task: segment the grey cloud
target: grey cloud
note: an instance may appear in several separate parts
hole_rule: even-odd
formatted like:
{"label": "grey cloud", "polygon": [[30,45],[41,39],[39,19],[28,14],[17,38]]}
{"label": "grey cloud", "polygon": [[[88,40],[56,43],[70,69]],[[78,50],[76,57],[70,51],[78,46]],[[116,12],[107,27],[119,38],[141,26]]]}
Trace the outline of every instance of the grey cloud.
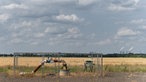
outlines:
{"label": "grey cloud", "polygon": [[95,44],[97,45],[106,45],[111,43],[112,41],[109,39],[105,39],[107,40],[100,41]]}
{"label": "grey cloud", "polygon": [[146,30],[146,25],[145,25],[141,27],[141,29]]}
{"label": "grey cloud", "polygon": [[10,32],[7,36],[12,40],[10,40],[6,41],[10,44],[11,43],[21,43],[25,44],[28,43],[26,44],[38,45],[42,43],[47,42],[47,41],[55,44],[56,43],[55,39],[56,40],[59,42],[63,42],[64,40],[75,39],[79,37],[80,33],[80,31],[76,28],[72,27],[68,27],[68,25],[65,25],[63,26],[57,23],[55,24],[51,23],[47,23],[47,24],[41,21],[37,21],[37,20],[33,22],[32,21],[28,22],[24,21],[20,21],[17,23],[13,24],[9,27],[6,28],[8,28]]}
{"label": "grey cloud", "polygon": [[99,0],[78,0],[78,4],[82,6],[86,6],[94,4]]}
{"label": "grey cloud", "polygon": [[47,27],[44,31],[45,33],[52,34],[64,34],[67,30],[67,28],[63,27],[59,27],[53,26],[55,27],[51,26],[49,27]]}
{"label": "grey cloud", "polygon": [[9,44],[18,44],[24,41],[25,40],[23,40],[19,38],[15,38],[11,39],[8,43]]}
{"label": "grey cloud", "polygon": [[130,38],[140,35],[142,33],[139,31],[128,28],[124,27],[122,28],[121,28],[118,30],[116,36],[115,34],[115,39],[121,38],[125,38],[126,37],[130,39]]}
{"label": "grey cloud", "polygon": [[[46,20],[46,21],[50,20],[52,21],[51,17],[55,15],[61,14],[60,13],[60,11],[64,11],[63,12],[62,14],[66,13],[66,12],[75,10],[80,5],[77,5],[77,1],[75,0],[76,1],[72,0],[71,1],[63,0],[64,1],[60,0],[62,1],[57,0],[53,1],[55,0],[49,1],[51,0],[47,1],[49,0],[33,0],[29,1],[25,0],[27,1],[23,0],[25,1],[20,2],[22,1],[17,1],[17,2],[15,1],[8,4],[2,5],[1,8],[6,8],[6,10],[4,9],[0,9],[4,14],[4,12],[6,13],[10,13],[13,17],[19,19],[17,18],[22,18],[22,17],[26,19],[26,18],[29,19],[36,18],[34,19],[39,18]],[[46,19],[47,17],[48,19],[48,20]],[[9,10],[12,9],[14,10]]]}
{"label": "grey cloud", "polygon": [[55,17],[55,19],[59,21],[71,22],[75,22],[75,23],[83,21],[83,19],[78,17],[78,16],[74,14],[68,15],[61,14]]}
{"label": "grey cloud", "polygon": [[139,24],[137,25],[145,24],[146,20],[146,19],[141,18],[141,19],[130,20],[132,21],[129,23],[134,24]]}
{"label": "grey cloud", "polygon": [[1,6],[1,8],[8,9],[27,9],[28,7],[22,4],[20,4],[12,3],[7,5]]}
{"label": "grey cloud", "polygon": [[108,8],[110,10],[115,11],[119,11],[132,10],[136,9],[139,2],[139,0],[112,0]]}
{"label": "grey cloud", "polygon": [[[111,5],[109,4],[113,4],[116,10],[119,5],[123,8],[135,8],[137,4],[134,0],[127,0],[129,1],[123,0],[122,1],[118,0],[116,3],[116,0],[1,0],[0,3],[0,40],[4,46],[9,44],[12,48],[13,48],[20,47],[25,51],[37,48],[41,50],[49,48],[53,50],[60,50],[60,49],[64,50],[68,50],[68,47],[76,48],[75,52],[76,51],[78,50],[80,52],[77,48],[82,48],[82,50],[87,50],[93,46],[94,46],[94,49],[97,49],[97,45],[104,46],[108,45],[113,42],[112,41],[111,39],[105,39],[105,37],[108,38],[113,35],[104,35],[105,32],[101,32],[103,31],[107,31],[106,26],[110,25],[108,26],[112,28],[108,31],[113,31],[113,28],[110,26],[117,27],[112,24],[112,26],[110,20],[113,16],[112,12],[108,13],[109,11],[105,10]],[[122,32],[121,33],[117,33],[119,37],[124,36]],[[132,30],[133,35],[136,35],[134,30]],[[117,15],[116,17],[120,20],[120,19]],[[99,39],[101,39],[102,37],[103,41]],[[73,50],[75,49],[69,49],[71,50],[69,51]],[[96,34],[91,34],[94,33]]]}
{"label": "grey cloud", "polygon": [[0,14],[0,22],[4,22],[8,20],[11,16],[8,14]]}

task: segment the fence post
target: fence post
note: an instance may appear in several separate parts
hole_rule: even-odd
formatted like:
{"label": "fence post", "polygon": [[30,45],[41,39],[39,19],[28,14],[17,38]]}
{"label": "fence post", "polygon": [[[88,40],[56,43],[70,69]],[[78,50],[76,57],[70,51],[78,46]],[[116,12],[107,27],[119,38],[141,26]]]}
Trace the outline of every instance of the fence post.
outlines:
{"label": "fence post", "polygon": [[99,55],[97,53],[97,70],[96,68],[97,72],[96,70],[97,74],[97,79],[99,75]]}
{"label": "fence post", "polygon": [[[42,71],[41,69],[42,73],[42,78],[44,75],[44,65],[42,65]],[[42,55],[42,60],[43,62],[45,58],[43,54]]]}
{"label": "fence post", "polygon": [[18,63],[18,57],[16,53],[14,53],[13,56],[13,69],[14,75],[16,75],[16,71]]}
{"label": "fence post", "polygon": [[103,55],[101,53],[101,77],[103,77]]}
{"label": "fence post", "polygon": [[[57,63],[57,66],[54,68],[56,68],[57,78],[57,82],[60,82],[59,77],[60,79],[59,71],[60,73],[60,63]],[[58,52],[56,55],[56,58],[59,62],[60,60],[60,54],[62,53]],[[55,62],[55,64],[56,64],[56,63]]]}

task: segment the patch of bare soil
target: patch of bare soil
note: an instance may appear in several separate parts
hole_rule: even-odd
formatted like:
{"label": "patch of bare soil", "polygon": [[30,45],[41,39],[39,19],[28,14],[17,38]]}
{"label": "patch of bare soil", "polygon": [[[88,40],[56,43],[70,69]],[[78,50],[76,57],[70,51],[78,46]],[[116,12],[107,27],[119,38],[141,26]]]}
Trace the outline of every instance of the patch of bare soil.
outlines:
{"label": "patch of bare soil", "polygon": [[14,77],[16,76],[8,76],[7,74],[1,73],[0,76],[0,82],[146,82],[146,73],[108,73],[103,77],[99,77],[92,75],[80,75],[74,76],[74,75],[62,77],[54,76],[48,76],[50,75],[43,77],[36,76],[30,77],[20,76]]}

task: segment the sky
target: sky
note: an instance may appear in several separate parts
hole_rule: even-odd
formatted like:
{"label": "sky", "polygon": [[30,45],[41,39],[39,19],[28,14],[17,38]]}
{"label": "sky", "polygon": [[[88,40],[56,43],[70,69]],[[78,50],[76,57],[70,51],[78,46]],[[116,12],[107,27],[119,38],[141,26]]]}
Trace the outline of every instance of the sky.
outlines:
{"label": "sky", "polygon": [[118,53],[122,51],[125,52],[142,53],[146,53],[146,13],[146,0],[0,0],[0,53],[28,52],[55,52],[86,53],[90,52],[103,53]]}

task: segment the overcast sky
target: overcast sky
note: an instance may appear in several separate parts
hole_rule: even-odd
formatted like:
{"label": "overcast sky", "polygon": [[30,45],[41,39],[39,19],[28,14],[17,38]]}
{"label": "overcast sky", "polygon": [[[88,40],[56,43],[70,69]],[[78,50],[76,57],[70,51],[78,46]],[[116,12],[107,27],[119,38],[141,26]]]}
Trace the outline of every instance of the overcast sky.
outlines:
{"label": "overcast sky", "polygon": [[26,52],[88,52],[111,53],[117,53],[121,51],[126,51],[142,53],[146,53],[146,0],[0,0],[0,53]]}

